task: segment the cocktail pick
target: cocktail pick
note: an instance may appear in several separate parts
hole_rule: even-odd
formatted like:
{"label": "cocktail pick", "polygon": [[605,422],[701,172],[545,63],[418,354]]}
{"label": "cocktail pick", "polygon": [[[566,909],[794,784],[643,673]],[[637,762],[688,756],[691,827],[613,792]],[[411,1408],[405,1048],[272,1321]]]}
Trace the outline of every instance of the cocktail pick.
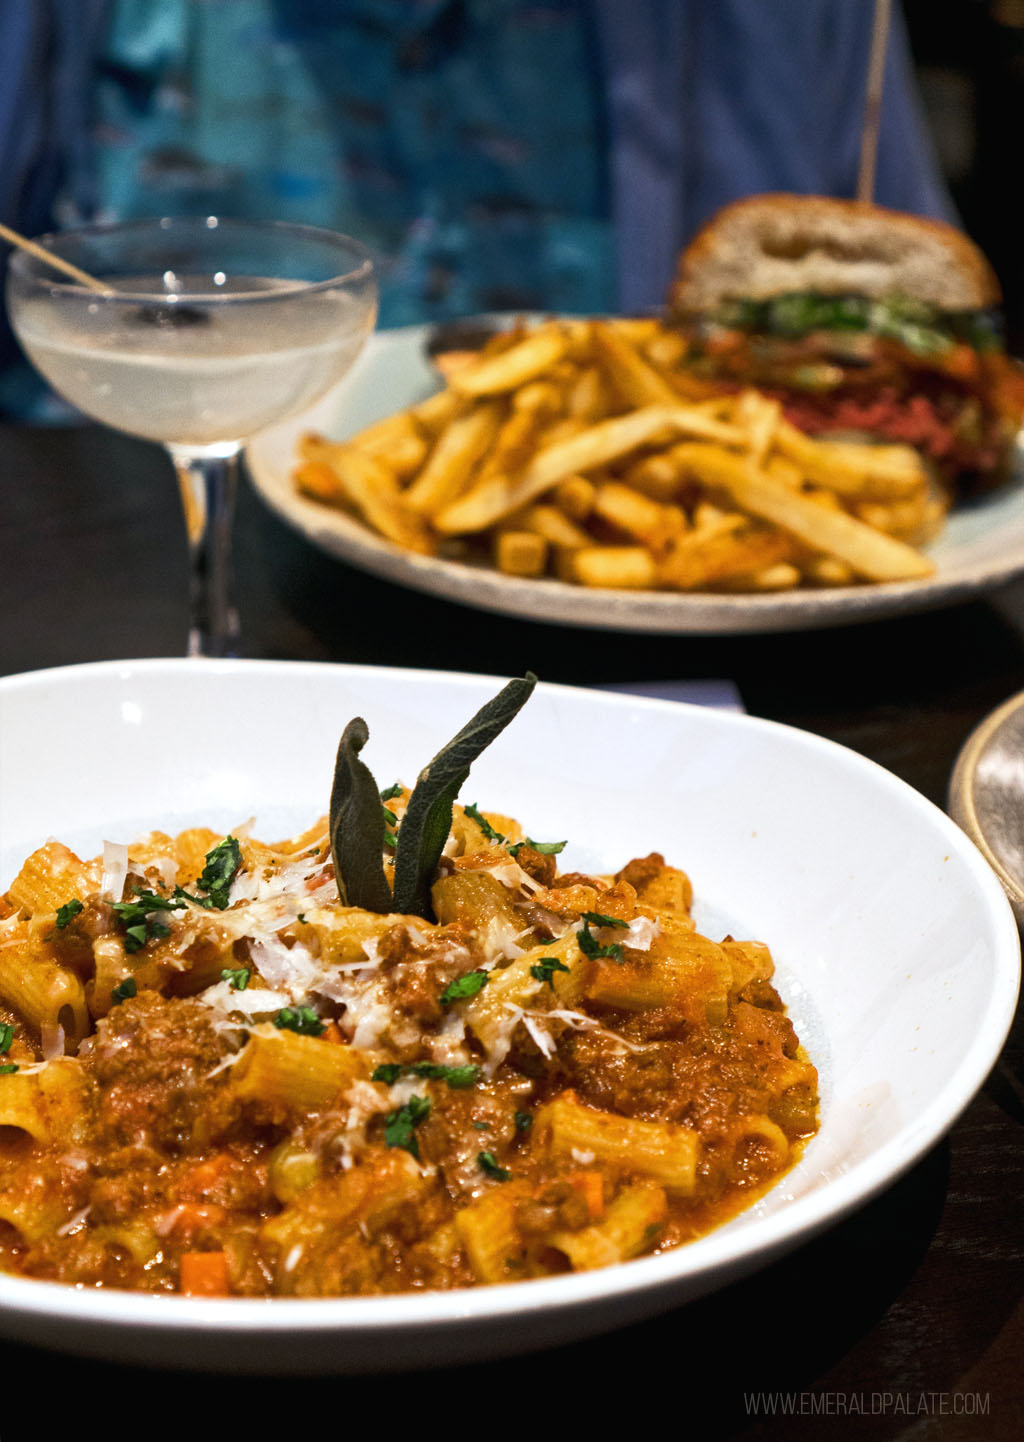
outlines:
{"label": "cocktail pick", "polygon": [[[115,289],[107,285],[51,251],[0,222],[0,237],[24,250],[98,294],[108,297],[116,294]],[[136,307],[124,313],[126,319],[163,328],[174,328],[207,323],[209,318],[205,312],[195,307],[147,305]]]}
{"label": "cocktail pick", "polygon": [[0,236],[11,244],[27,252],[97,293],[108,295],[113,293],[111,288],[36,242],[23,236],[0,221]]}
{"label": "cocktail pick", "polygon": [[856,199],[867,203],[873,201],[879,131],[880,127],[885,63],[891,16],[891,0],[875,0],[863,122]]}

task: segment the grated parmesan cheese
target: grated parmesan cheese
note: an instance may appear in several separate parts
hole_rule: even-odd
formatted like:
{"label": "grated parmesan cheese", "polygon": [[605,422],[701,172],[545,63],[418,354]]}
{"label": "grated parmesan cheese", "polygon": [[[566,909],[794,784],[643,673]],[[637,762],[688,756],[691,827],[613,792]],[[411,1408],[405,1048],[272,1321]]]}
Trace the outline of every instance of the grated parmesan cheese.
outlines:
{"label": "grated parmesan cheese", "polygon": [[103,870],[100,890],[103,897],[113,902],[121,901],[127,879],[129,867],[128,849],[126,844],[105,841],[103,848]]}
{"label": "grated parmesan cheese", "polygon": [[618,941],[631,949],[644,951],[649,950],[654,941],[661,933],[661,927],[659,921],[643,916],[637,916],[630,921],[627,930],[616,929]]}
{"label": "grated parmesan cheese", "polygon": [[174,888],[177,878],[177,863],[172,857],[164,855],[154,858],[142,863],[147,871],[151,869],[156,871],[164,888],[169,891]]}
{"label": "grated parmesan cheese", "polygon": [[478,939],[482,947],[485,958],[484,965],[492,967],[501,961],[514,960],[525,953],[525,949],[519,945],[519,940],[525,933],[513,923],[499,916],[492,916],[488,922],[485,930],[478,933]]}
{"label": "grated parmesan cheese", "polygon": [[295,999],[290,992],[258,987],[249,987],[242,991],[235,989],[228,980],[223,980],[199,993],[198,999],[227,1021],[240,1015],[250,1022],[255,1017],[266,1017],[292,1004]]}
{"label": "grated parmesan cheese", "polygon": [[291,1000],[296,1001],[307,996],[323,977],[322,968],[305,946],[300,943],[288,946],[274,933],[252,939],[250,946],[250,955],[260,974],[272,987],[287,992]]}

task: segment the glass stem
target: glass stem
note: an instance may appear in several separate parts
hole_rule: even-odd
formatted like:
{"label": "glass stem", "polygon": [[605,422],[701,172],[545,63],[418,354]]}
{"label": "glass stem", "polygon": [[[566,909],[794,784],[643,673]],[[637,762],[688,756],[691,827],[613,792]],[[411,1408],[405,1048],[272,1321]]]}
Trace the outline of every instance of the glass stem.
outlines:
{"label": "glass stem", "polygon": [[240,636],[239,620],[232,597],[231,536],[237,485],[239,446],[202,448],[168,446],[177,472],[185,517],[190,559],[190,625],[188,649],[189,656],[226,657],[238,655]]}

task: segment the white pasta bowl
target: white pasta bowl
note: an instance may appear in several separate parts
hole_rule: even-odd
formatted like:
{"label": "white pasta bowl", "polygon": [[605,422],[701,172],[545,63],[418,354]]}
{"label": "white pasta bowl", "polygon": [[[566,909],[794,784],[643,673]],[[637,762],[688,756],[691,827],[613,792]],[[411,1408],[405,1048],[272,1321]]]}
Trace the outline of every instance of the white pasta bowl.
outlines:
{"label": "white pasta bowl", "polygon": [[[678,704],[542,685],[517,719],[476,764],[462,798],[520,818],[531,834],[570,838],[561,864],[572,869],[612,870],[655,849],[691,874],[701,930],[764,940],[776,956],[778,987],[821,1078],[821,1128],[796,1167],[746,1213],[683,1248],[598,1271],[464,1291],[328,1300],[214,1300],[87,1290],[0,1275],[0,1331],[7,1337],[119,1360],[232,1370],[359,1371],[492,1357],[586,1336],[681,1304],[750,1272],[834,1223],[894,1181],[942,1136],[974,1096],[1000,1051],[1013,1015],[1021,970],[1015,917],[995,876],[968,838],[937,808],[882,768],[827,741],[775,723]],[[183,661],[102,662],[0,680],[0,886],[7,886],[26,854],[53,835],[90,856],[110,841],[204,822],[227,830],[252,816],[263,837],[295,833],[325,811],[339,733],[352,715],[363,715],[371,731],[365,758],[378,777],[413,779],[424,763],[502,683],[463,675],[310,664]]]}

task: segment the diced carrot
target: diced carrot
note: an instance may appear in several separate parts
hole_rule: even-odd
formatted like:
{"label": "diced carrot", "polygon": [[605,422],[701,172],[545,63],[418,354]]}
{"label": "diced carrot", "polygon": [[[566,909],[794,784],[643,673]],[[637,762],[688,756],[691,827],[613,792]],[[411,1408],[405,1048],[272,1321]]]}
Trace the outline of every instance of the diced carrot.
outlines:
{"label": "diced carrot", "polygon": [[583,1171],[571,1175],[568,1179],[571,1186],[584,1200],[590,1220],[595,1222],[604,1215],[604,1194],[602,1174],[596,1171]]}
{"label": "diced carrot", "polygon": [[180,1265],[180,1290],[182,1294],[193,1296],[227,1296],[229,1289],[227,1254],[222,1251],[212,1252],[187,1252],[182,1255]]}
{"label": "diced carrot", "polygon": [[338,1027],[335,1022],[330,1022],[326,1026],[321,1035],[321,1039],[336,1044],[342,1044],[344,1040]]}

